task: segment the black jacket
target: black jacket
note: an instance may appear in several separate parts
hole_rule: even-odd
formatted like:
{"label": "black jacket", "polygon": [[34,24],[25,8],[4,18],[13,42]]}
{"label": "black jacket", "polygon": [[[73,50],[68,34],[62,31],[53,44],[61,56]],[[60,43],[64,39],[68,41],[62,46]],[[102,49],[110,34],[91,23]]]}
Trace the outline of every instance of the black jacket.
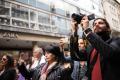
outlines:
{"label": "black jacket", "polygon": [[14,68],[10,68],[6,70],[5,70],[1,76],[0,74],[0,80],[16,80],[16,70]]}
{"label": "black jacket", "polygon": [[[100,61],[101,65],[102,75],[103,80],[120,80],[120,61],[119,63],[120,59],[120,38],[112,38],[106,41],[106,42],[102,40],[99,36],[91,32],[86,38],[90,43],[94,49],[95,48],[98,52],[99,54],[100,52]],[[74,52],[73,50],[71,54],[75,56],[77,54],[78,54],[77,48],[75,48],[79,45],[77,45],[78,41],[76,40],[78,40],[78,36],[76,35],[72,35],[71,38],[70,45],[73,49],[75,46]],[[88,56],[91,54],[90,52]],[[89,60],[88,61],[89,63]]]}
{"label": "black jacket", "polygon": [[[72,80],[71,77],[71,72],[72,74],[71,68],[64,68],[64,65],[58,64],[57,64],[52,68],[51,72],[50,70],[47,76],[47,79],[45,80]],[[23,76],[27,79],[33,78],[31,79],[34,80],[39,80],[40,76],[40,74],[41,70],[44,65],[45,64],[42,64],[33,69],[32,69],[28,71],[24,65],[23,63],[22,65],[18,67],[19,69],[19,70]]]}

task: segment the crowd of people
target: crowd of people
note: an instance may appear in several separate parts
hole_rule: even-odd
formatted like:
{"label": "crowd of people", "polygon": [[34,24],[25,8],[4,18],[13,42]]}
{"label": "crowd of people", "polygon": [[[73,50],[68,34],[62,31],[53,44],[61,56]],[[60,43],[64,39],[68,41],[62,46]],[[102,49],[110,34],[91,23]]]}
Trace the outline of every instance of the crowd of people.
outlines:
{"label": "crowd of people", "polygon": [[[120,59],[120,38],[114,38],[110,37],[111,31],[110,27],[106,19],[102,18],[96,18],[93,22],[93,29],[89,28],[89,20],[88,18],[85,14],[84,16],[78,24],[77,21],[72,18],[71,24],[71,28],[70,43],[69,48],[65,48],[64,45],[64,40],[60,40],[60,44],[51,44],[47,45],[43,48],[41,48],[37,46],[33,48],[33,53],[32,57],[28,61],[22,52],[21,53],[18,59],[13,58],[12,55],[8,54],[4,55],[3,56],[0,62],[0,80],[120,80],[120,71],[119,67],[120,67],[119,63]],[[79,38],[78,29],[79,31],[79,26],[80,24],[83,30],[83,37],[85,38]]]}

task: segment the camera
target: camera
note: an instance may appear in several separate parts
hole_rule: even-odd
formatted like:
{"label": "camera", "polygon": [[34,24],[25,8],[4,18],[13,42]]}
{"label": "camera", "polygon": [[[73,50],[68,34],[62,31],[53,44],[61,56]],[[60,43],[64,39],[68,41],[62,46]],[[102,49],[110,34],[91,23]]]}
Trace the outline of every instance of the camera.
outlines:
{"label": "camera", "polygon": [[[74,13],[71,15],[72,19],[73,19],[78,22],[76,23],[79,24],[80,24],[80,23],[82,19],[82,18],[86,15],[81,13],[79,14]],[[95,19],[95,15],[93,14],[91,14],[87,16],[89,21]]]}

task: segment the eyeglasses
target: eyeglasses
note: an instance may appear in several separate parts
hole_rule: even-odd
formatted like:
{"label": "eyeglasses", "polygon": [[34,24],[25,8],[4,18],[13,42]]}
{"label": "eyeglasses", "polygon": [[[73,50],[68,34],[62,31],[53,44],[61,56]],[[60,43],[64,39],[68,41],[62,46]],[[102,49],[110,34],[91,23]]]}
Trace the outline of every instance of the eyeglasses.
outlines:
{"label": "eyeglasses", "polygon": [[7,59],[6,58],[2,58],[2,61],[6,61]]}

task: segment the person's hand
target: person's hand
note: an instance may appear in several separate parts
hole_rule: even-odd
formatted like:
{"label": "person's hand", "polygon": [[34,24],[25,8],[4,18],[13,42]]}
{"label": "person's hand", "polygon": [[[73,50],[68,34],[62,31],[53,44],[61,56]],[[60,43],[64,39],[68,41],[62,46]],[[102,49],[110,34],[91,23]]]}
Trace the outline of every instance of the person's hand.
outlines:
{"label": "person's hand", "polygon": [[25,63],[26,62],[22,59],[19,59],[18,64],[20,65]]}
{"label": "person's hand", "polygon": [[59,43],[60,47],[60,48],[64,48],[64,43],[65,45],[64,38],[61,38]]}
{"label": "person's hand", "polygon": [[73,20],[71,22],[71,31],[74,32],[78,30],[78,26],[77,21]]}
{"label": "person's hand", "polygon": [[87,16],[84,16],[81,21],[81,26],[83,29],[84,30],[88,28],[89,26],[89,21]]}

